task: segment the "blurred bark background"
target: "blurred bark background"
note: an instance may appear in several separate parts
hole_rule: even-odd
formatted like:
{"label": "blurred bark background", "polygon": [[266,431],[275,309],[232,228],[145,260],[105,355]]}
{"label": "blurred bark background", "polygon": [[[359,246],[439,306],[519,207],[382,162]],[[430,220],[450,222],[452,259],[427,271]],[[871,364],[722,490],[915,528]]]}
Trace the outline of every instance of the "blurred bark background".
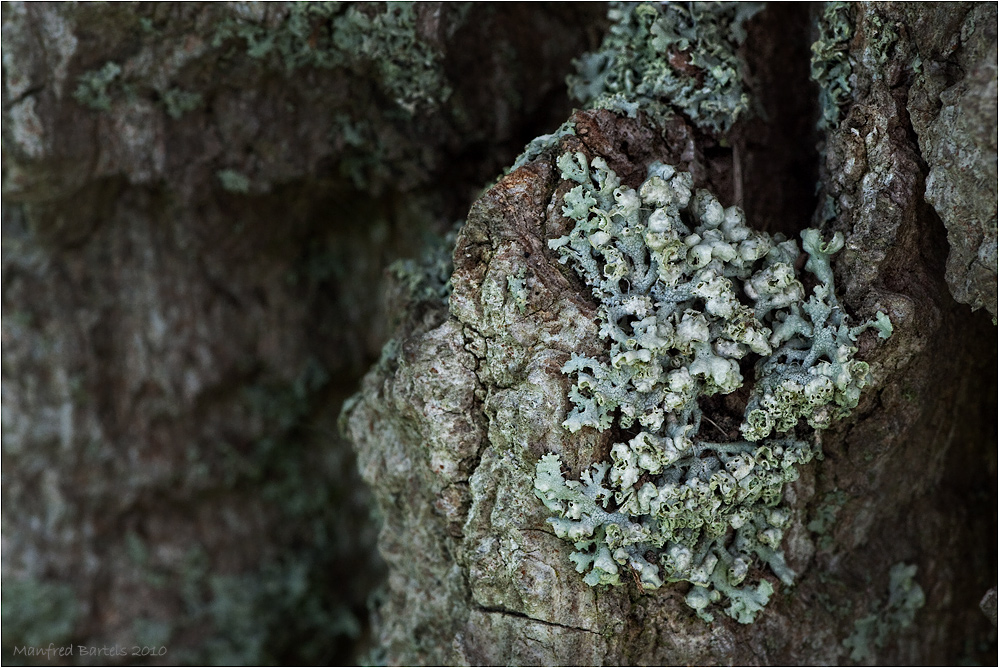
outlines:
{"label": "blurred bark background", "polygon": [[454,225],[482,187],[516,157],[525,143],[572,110],[562,85],[572,58],[595,45],[604,23],[604,7],[409,5],[3,3],[3,536],[4,652],[23,644],[164,645],[170,650],[161,662],[353,662],[367,626],[367,599],[384,574],[374,544],[376,526],[352,455],[335,428],[341,406],[386,341],[385,269]]}
{"label": "blurred bark background", "polygon": [[[995,629],[978,604],[996,580],[996,289],[996,5],[859,3],[847,11],[852,31],[840,49],[852,68],[839,122],[818,132],[823,90],[809,79],[809,61],[824,6],[775,5],[752,18],[742,55],[754,111],[721,138],[678,116],[668,128],[598,110],[575,113],[586,149],[604,155],[627,183],[656,158],[683,164],[759,228],[793,234],[810,224],[846,233],[848,246],[833,263],[845,302],[858,314],[886,308],[897,328],[888,344],[863,351],[877,379],[853,418],[825,435],[826,460],[808,466],[790,492],[796,523],[785,546],[800,582],[776,597],[755,625],[702,624],[668,588],[650,596],[626,587],[596,594],[573,573],[560,542],[543,532],[545,514],[524,476],[545,449],[563,447],[564,381],[541,340],[593,345],[585,329],[567,331],[593,307],[559,272],[544,243],[557,173],[550,150],[482,193],[534,137],[553,131],[574,112],[563,81],[574,58],[597,47],[608,25],[604,4],[3,3],[3,655],[25,645],[164,646],[169,652],[150,663],[690,663],[945,663],[996,660]],[[415,263],[391,264],[435,247],[466,216],[458,241],[451,311]],[[889,597],[889,568],[912,563],[927,601],[910,625],[900,622]],[[539,277],[528,315],[482,296],[523,269]],[[341,406],[391,339],[345,419],[362,467],[336,428]],[[501,366],[489,347],[504,346],[516,364]],[[107,662],[77,655],[69,663]]]}

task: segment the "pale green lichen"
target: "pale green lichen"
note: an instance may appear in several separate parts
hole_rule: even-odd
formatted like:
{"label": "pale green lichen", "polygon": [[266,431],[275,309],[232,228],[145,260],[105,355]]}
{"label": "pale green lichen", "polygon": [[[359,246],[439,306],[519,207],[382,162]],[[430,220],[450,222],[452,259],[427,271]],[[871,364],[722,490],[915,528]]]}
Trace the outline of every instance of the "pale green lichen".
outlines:
{"label": "pale green lichen", "polygon": [[842,644],[851,651],[850,659],[857,662],[868,661],[874,657],[875,650],[883,648],[892,636],[912,625],[916,614],[925,604],[925,595],[919,584],[914,581],[918,566],[899,563],[892,566],[889,573],[889,596],[881,609],[856,621],[854,625],[854,631]]}
{"label": "pale green lichen", "polygon": [[110,110],[113,99],[112,90],[122,71],[121,65],[110,60],[98,69],[86,72],[79,77],[78,84],[73,96],[80,103],[94,110],[105,111]]}
{"label": "pale green lichen", "polygon": [[[609,462],[595,464],[576,481],[564,480],[557,455],[545,455],[536,467],[535,493],[557,517],[549,520],[558,536],[575,543],[572,559],[589,585],[618,584],[629,570],[645,590],[682,580],[693,584],[686,601],[705,621],[713,618],[706,608],[723,597],[730,602],[725,612],[742,623],[751,623],[774,591],[770,582],[746,583],[752,564],[759,558],[787,585],[794,577],[779,548],[791,514],[781,506],[783,485],[798,478],[798,467],[820,453],[818,447],[796,436],[802,421],[820,430],[855,407],[868,377],[867,364],[853,359],[855,338],[866,328],[875,327],[887,338],[891,327],[884,315],[853,329],[835,296],[829,257],[844,244],[839,233],[826,243],[815,229],[802,232],[807,269],[816,279],[810,297],[794,269],[800,253],[795,241],[751,230],[738,207],[724,208],[710,192],[693,189],[693,176],[654,162],[638,191],[623,185],[604,160],[579,153],[562,155],[557,163],[565,180],[578,184],[566,193],[562,213],[577,223],[571,232],[548,243],[586,281],[598,303],[599,331],[609,344],[605,355],[597,358],[573,354],[562,370],[576,379],[569,396],[574,405],[563,425],[572,433],[584,428],[630,430],[631,437],[612,445]],[[743,373],[755,359],[754,380],[741,421],[719,409],[709,418],[701,403],[715,395],[730,395],[745,385]],[[709,421],[722,440],[709,442],[700,432]]]}
{"label": "pale green lichen", "polygon": [[348,3],[325,2],[321,3],[292,3],[287,14],[277,27],[235,16],[221,23],[212,39],[213,46],[217,48],[232,38],[243,40],[247,56],[263,60],[277,58],[288,74],[302,67],[330,69],[343,68],[363,73],[371,70],[377,74],[372,78],[399,107],[411,112],[419,107],[438,104],[450,98],[451,90],[438,53],[417,33],[416,4],[401,2],[391,2],[365,7]]}
{"label": "pale green lichen", "polygon": [[[235,55],[238,51],[270,68],[281,68],[288,74],[305,67],[346,70],[372,83],[405,114],[411,114],[418,109],[440,105],[451,96],[452,90],[443,66],[442,54],[418,34],[416,4],[402,2],[374,3],[367,6],[336,2],[291,3],[279,21],[266,21],[263,14],[236,10],[218,23],[208,40],[211,50],[222,55]],[[153,93],[171,117],[176,118],[202,105],[201,95],[175,88],[164,88],[144,79],[134,68],[128,68],[127,81],[121,64],[109,61],[100,67],[80,75],[74,98],[94,110],[109,111],[113,103],[124,94]],[[457,18],[452,30],[462,23],[470,5],[463,3],[455,12]],[[151,30],[152,24],[148,18],[141,18],[135,27],[140,30]]]}
{"label": "pale green lichen", "polygon": [[887,21],[874,11],[870,11],[865,14],[864,31],[867,36],[867,47],[864,51],[864,58],[871,61],[869,69],[876,74],[883,70],[899,37],[896,27],[892,22]]}
{"label": "pale green lichen", "polygon": [[575,135],[575,124],[570,120],[563,123],[555,132],[539,136],[528,143],[524,150],[518,157],[507,172],[512,172],[535,159],[543,152],[547,149],[558,144],[561,138],[570,135]]}
{"label": "pale green lichen", "polygon": [[446,304],[452,291],[451,278],[453,271],[453,260],[452,255],[458,232],[464,221],[457,221],[445,235],[428,237],[418,257],[397,260],[388,266],[387,271],[403,289],[411,302],[426,302]]}
{"label": "pale green lichen", "polygon": [[32,578],[5,577],[2,589],[2,604],[3,646],[5,655],[16,646],[39,647],[63,643],[71,637],[81,609],[73,589],[69,584]]}
{"label": "pale green lichen", "polygon": [[229,169],[225,169],[217,171],[216,176],[224,189],[230,192],[244,194],[249,192],[251,184],[250,179],[245,175],[235,170]]}
{"label": "pale green lichen", "polygon": [[648,3],[636,4],[614,3],[608,13],[613,25],[598,51],[583,56],[576,63],[578,73],[568,78],[571,96],[592,107],[607,108],[633,116],[641,109],[660,119],[672,109],[681,112],[701,128],[724,133],[749,107],[749,99],[742,86],[742,64],[736,52],[746,37],[744,23],[763,7],[761,3]]}
{"label": "pale green lichen", "polygon": [[122,66],[113,61],[108,61],[102,67],[83,73],[80,77],[73,97],[82,104],[97,111],[110,111],[114,103],[119,100],[132,100],[138,97],[140,92],[146,90],[153,91],[161,107],[172,118],[177,119],[203,105],[203,98],[201,94],[180,89],[175,87],[164,90],[157,90],[136,81],[134,76],[126,77]]}
{"label": "pale green lichen", "polygon": [[815,511],[812,519],[807,525],[807,529],[818,536],[818,548],[823,549],[829,549],[833,542],[830,532],[840,511],[847,500],[846,492],[836,489],[823,495],[822,499]]}
{"label": "pale green lichen", "polygon": [[203,103],[203,97],[200,93],[186,91],[174,88],[164,92],[162,96],[162,100],[166,113],[174,119],[179,119],[186,113],[194,110],[200,107]]}
{"label": "pale green lichen", "polygon": [[526,269],[522,268],[515,276],[508,276],[507,280],[508,286],[508,291],[516,307],[521,314],[526,313],[528,293],[529,294],[526,283]]}
{"label": "pale green lichen", "polygon": [[842,109],[851,98],[852,90],[850,80],[852,73],[852,66],[849,56],[849,45],[854,33],[850,4],[846,2],[828,2],[818,22],[819,30],[819,38],[811,45],[811,77],[819,86],[819,103],[821,114],[818,124],[821,129],[833,129],[838,126]]}

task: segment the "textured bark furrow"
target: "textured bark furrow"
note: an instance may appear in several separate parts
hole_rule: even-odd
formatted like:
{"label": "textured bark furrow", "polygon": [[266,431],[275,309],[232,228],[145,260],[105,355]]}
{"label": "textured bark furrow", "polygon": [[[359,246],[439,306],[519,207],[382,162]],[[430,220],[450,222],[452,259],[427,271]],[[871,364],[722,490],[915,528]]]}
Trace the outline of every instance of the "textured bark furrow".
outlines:
{"label": "textured bark furrow", "polygon": [[[997,40],[995,7],[984,3],[955,8],[946,18],[953,26],[955,39],[943,45],[924,39],[915,41],[914,48],[921,60],[921,70],[909,91],[907,107],[923,158],[928,167],[925,197],[941,218],[948,231],[948,242],[951,248],[947,261],[947,282],[955,299],[976,309],[984,306],[996,317],[997,249],[997,153]],[[908,10],[904,18],[913,21],[930,19]]]}
{"label": "textured bark furrow", "polygon": [[503,609],[493,609],[479,607],[478,611],[482,613],[508,615],[526,620],[532,622],[539,622],[546,625],[570,631],[577,631],[601,635],[596,631],[586,628],[566,625],[539,619],[533,618],[525,614]]}

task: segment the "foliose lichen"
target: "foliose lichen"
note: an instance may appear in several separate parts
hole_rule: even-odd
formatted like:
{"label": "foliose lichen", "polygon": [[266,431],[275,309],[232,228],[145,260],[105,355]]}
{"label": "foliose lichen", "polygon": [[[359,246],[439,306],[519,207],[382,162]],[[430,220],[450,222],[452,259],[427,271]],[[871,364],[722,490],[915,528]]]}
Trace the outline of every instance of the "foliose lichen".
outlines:
{"label": "foliose lichen", "polygon": [[827,2],[822,17],[818,19],[819,37],[811,46],[811,79],[819,85],[819,99],[821,114],[818,124],[820,129],[832,129],[838,126],[842,109],[852,95],[850,80],[852,73],[852,65],[849,58],[849,44],[854,34],[854,27],[851,17],[850,2]]}
{"label": "foliose lichen", "polygon": [[244,194],[250,192],[251,181],[246,175],[236,170],[230,169],[225,169],[217,171],[216,176],[224,189],[230,192]]}
{"label": "foliose lichen", "polygon": [[[416,8],[412,3],[395,2],[362,4],[334,2],[291,3],[278,21],[267,20],[265,13],[234,7],[229,15],[220,21],[207,41],[213,51],[226,57],[241,52],[270,69],[291,73],[301,68],[336,69],[347,70],[373,82],[381,94],[393,102],[400,112],[411,115],[418,109],[439,106],[451,96],[452,89],[443,67],[441,54],[418,34]],[[80,103],[98,111],[109,111],[118,98],[141,95],[153,96],[173,119],[202,105],[200,94],[165,87],[159,82],[144,80],[140,69],[109,61],[100,67],[80,75],[74,96]],[[455,12],[460,26],[470,5],[461,2]],[[148,19],[140,19],[137,28],[145,31]]]}
{"label": "foliose lichen", "polygon": [[[598,302],[598,317],[608,350],[599,358],[574,354],[561,370],[576,380],[568,395],[574,405],[563,424],[568,431],[615,429],[622,439],[611,447],[610,460],[594,464],[576,481],[564,479],[558,455],[545,455],[536,467],[535,493],[556,516],[549,520],[558,536],[575,544],[571,558],[588,585],[618,585],[630,574],[645,590],[680,581],[693,584],[685,600],[705,621],[713,620],[708,605],[727,598],[726,615],[750,624],[774,592],[771,583],[751,571],[758,558],[788,586],[795,578],[779,547],[792,515],[781,505],[783,484],[798,478],[798,467],[820,454],[819,445],[800,438],[801,422],[820,430],[855,407],[869,376],[868,364],[854,359],[856,337],[870,327],[887,339],[892,326],[883,314],[853,329],[835,295],[830,258],[844,243],[839,233],[826,243],[816,229],[802,232],[806,269],[815,279],[810,297],[795,270],[800,251],[795,241],[749,229],[739,208],[724,208],[708,190],[693,190],[693,176],[661,163],[649,165],[647,178],[637,190],[624,186],[602,158],[566,153],[557,160],[563,178],[577,184],[564,195],[563,215],[576,222],[571,232],[548,243],[583,278]],[[707,422],[721,438],[712,441],[700,432]],[[751,368],[756,382],[739,393]],[[707,402],[713,407],[709,417],[701,405]],[[734,394],[733,401],[711,399]]]}
{"label": "foliose lichen", "polygon": [[521,314],[526,313],[528,296],[529,292],[527,287],[526,274],[526,269],[523,268],[515,275],[508,276],[507,281],[508,287],[508,291],[516,307]]}
{"label": "foliose lichen", "polygon": [[162,102],[166,112],[171,118],[178,119],[188,112],[192,111],[202,106],[204,101],[203,97],[200,93],[187,91],[177,88],[172,88],[165,91],[162,96]]}
{"label": "foliose lichen", "polygon": [[112,88],[121,73],[122,69],[118,63],[109,60],[100,68],[86,72],[79,77],[77,88],[73,94],[74,98],[83,105],[95,110],[108,111],[113,101]]}
{"label": "foliose lichen", "polygon": [[850,659],[854,661],[867,661],[873,658],[875,649],[883,648],[891,636],[911,626],[918,611],[925,603],[925,595],[919,584],[915,582],[917,566],[899,562],[891,567],[889,574],[889,596],[881,609],[856,621],[853,633],[843,641],[843,645],[851,651]]}
{"label": "foliose lichen", "polygon": [[634,117],[640,109],[658,119],[674,110],[681,112],[701,128],[724,132],[749,108],[749,98],[742,88],[742,63],[736,52],[746,37],[744,23],[762,8],[762,3],[695,3],[613,3],[608,15],[613,24],[598,51],[585,55],[576,62],[577,74],[569,77],[567,83],[574,98],[592,107],[607,108]]}
{"label": "foliose lichen", "polygon": [[78,102],[96,111],[109,112],[114,104],[122,100],[131,102],[146,94],[173,119],[179,119],[187,113],[203,106],[204,100],[200,93],[188,91],[176,87],[164,88],[139,81],[133,72],[129,74],[123,66],[113,61],[108,61],[98,68],[83,73],[79,76],[77,87],[73,95]]}
{"label": "foliose lichen", "polygon": [[456,221],[448,232],[440,236],[428,235],[418,257],[399,259],[390,264],[387,271],[407,294],[407,299],[412,302],[426,302],[446,304],[452,291],[451,278],[453,271],[453,260],[452,256],[458,232],[464,221]]}
{"label": "foliose lichen", "polygon": [[72,587],[65,583],[32,578],[5,577],[2,591],[2,620],[4,633],[3,646],[5,656],[17,645],[33,647],[64,642],[71,638],[81,607]]}
{"label": "foliose lichen", "polygon": [[[217,48],[233,37],[242,40],[249,57],[264,60],[277,59],[288,74],[302,67],[330,69],[343,68],[361,73],[371,71],[380,88],[400,107],[411,112],[419,107],[438,104],[448,99],[452,92],[438,53],[417,33],[416,8],[415,4],[400,2],[376,3],[366,7],[353,3],[323,2],[292,4],[280,25],[271,26],[236,15],[220,24],[212,39],[212,45]],[[465,5],[458,12],[468,12]]]}
{"label": "foliose lichen", "polygon": [[865,14],[864,30],[867,35],[867,47],[863,53],[865,59],[870,59],[869,68],[875,75],[879,74],[885,64],[891,56],[893,49],[899,38],[896,26],[891,22],[886,20],[876,12],[872,11]]}
{"label": "foliose lichen", "polygon": [[575,126],[574,121],[570,120],[563,123],[555,132],[539,136],[528,143],[524,150],[518,157],[513,164],[507,171],[508,173],[516,170],[536,158],[549,148],[556,145],[562,137],[569,135],[575,135]]}
{"label": "foliose lichen", "polygon": [[836,489],[823,495],[821,502],[816,509],[812,519],[807,525],[807,529],[817,535],[817,544],[820,550],[832,548],[833,540],[830,534],[840,511],[847,501],[847,496],[844,491]]}

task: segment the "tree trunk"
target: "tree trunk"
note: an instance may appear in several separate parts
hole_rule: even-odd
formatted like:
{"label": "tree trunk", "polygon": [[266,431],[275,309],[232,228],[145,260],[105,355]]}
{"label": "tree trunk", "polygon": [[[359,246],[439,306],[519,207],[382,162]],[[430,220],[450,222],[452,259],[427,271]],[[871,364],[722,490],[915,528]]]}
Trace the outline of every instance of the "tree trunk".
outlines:
{"label": "tree trunk", "polygon": [[572,58],[596,43],[603,8],[505,8],[427,3],[413,6],[210,3],[3,3],[3,57],[3,616],[5,661],[134,663],[151,659],[127,656],[26,657],[25,647],[155,647],[158,664],[351,663],[366,649],[367,598],[385,575],[374,546],[376,530],[350,448],[335,431],[340,408],[383,345],[389,318],[383,304],[386,266],[452,225],[474,196],[533,136],[571,111],[560,85]]}
{"label": "tree trunk", "polygon": [[[3,651],[5,660],[44,663],[346,663],[364,658],[398,664],[934,663],[996,660],[994,622],[979,611],[981,597],[996,584],[995,331],[981,307],[996,317],[996,9],[985,4],[723,7],[624,8],[603,19],[603,5],[359,4],[38,4],[3,3]],[[791,517],[781,544],[795,584],[783,585],[761,561],[752,563],[749,578],[776,590],[752,624],[740,624],[714,605],[710,624],[685,603],[691,584],[588,586],[535,491],[538,461],[557,452],[569,480],[603,459],[625,430],[564,430],[573,378],[560,370],[573,353],[602,358],[599,305],[578,273],[547,244],[570,231],[560,156],[577,152],[605,160],[628,187],[638,186],[656,160],[692,173],[695,185],[745,209],[751,227],[796,238],[809,225],[847,239],[832,263],[841,303],[857,323],[884,312],[895,328],[887,342],[866,331],[856,341],[872,377],[852,414],[822,433],[822,458],[800,466],[780,501]],[[694,11],[705,17],[678,41],[663,24],[640,45],[633,21]],[[630,89],[613,67],[642,58],[674,88]],[[562,82],[574,57],[597,49],[609,23],[617,24],[570,88],[587,109],[573,112]],[[730,430],[732,402],[704,401],[706,429]],[[81,647],[165,648],[154,658],[83,655]],[[71,657],[24,655],[52,644],[76,648]],[[474,201],[482,186],[511,164],[515,168]]]}
{"label": "tree trunk", "polygon": [[[995,629],[978,604],[996,581],[994,330],[980,306],[995,315],[996,190],[996,17],[994,5],[865,5],[773,6],[742,23],[747,35],[737,55],[756,102],[755,119],[713,116],[679,88],[665,94],[642,92],[643,45],[656,43],[656,29],[641,33],[641,12],[662,17],[660,36],[683,8],[623,10],[603,53],[612,55],[575,85],[596,90],[594,108],[571,116],[572,131],[553,138],[477,200],[458,236],[449,302],[414,295],[381,363],[369,373],[344,415],[364,479],[373,491],[383,522],[378,546],[389,568],[389,585],[376,625],[388,662],[400,664],[613,665],[890,663],[919,665],[995,659]],[[852,413],[821,434],[821,456],[801,467],[779,503],[791,516],[781,547],[796,576],[789,587],[757,560],[750,576],[776,592],[749,625],[714,611],[712,622],[700,620],[688,603],[692,584],[681,581],[648,591],[640,564],[622,557],[598,576],[621,572],[618,586],[584,584],[591,518],[615,507],[611,500],[583,511],[583,493],[562,490],[582,511],[546,509],[540,463],[561,462],[554,474],[574,480],[636,433],[618,415],[608,431],[585,426],[570,433],[562,424],[580,405],[567,362],[581,354],[597,365],[608,353],[603,306],[558,248],[569,242],[571,189],[591,180],[573,176],[574,155],[595,167],[601,157],[626,187],[638,188],[655,160],[692,174],[694,185],[744,208],[750,224],[793,237],[810,225],[846,238],[832,265],[842,304],[859,321],[883,313],[895,329],[887,342],[865,332],[856,341],[872,379]],[[718,85],[715,110],[736,98],[676,40],[656,54],[701,85]],[[632,67],[630,96],[598,97],[614,89],[619,63]],[[728,403],[701,403],[705,419],[725,433]],[[580,530],[571,540],[560,540],[559,521]],[[811,68],[820,96],[808,81],[809,49],[814,42]],[[705,9],[697,31],[717,20]],[[727,54],[710,50],[722,69]],[[821,137],[810,131],[819,116]],[[594,249],[607,241],[590,236]]]}

